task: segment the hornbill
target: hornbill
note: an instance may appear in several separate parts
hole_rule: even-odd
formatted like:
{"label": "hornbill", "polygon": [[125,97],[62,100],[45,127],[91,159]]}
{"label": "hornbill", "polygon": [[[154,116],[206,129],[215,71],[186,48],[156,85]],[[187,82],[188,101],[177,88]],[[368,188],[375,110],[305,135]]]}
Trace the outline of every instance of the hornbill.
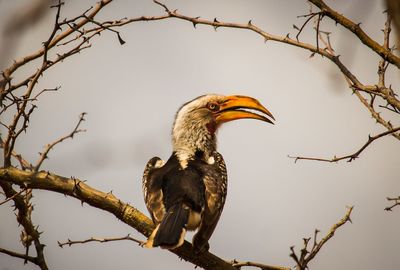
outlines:
{"label": "hornbill", "polygon": [[143,178],[143,192],[146,205],[156,227],[144,245],[146,247],[160,247],[170,249],[177,248],[183,244],[186,230],[198,230],[193,239],[192,244],[196,251],[201,252],[208,250],[209,246],[208,241],[212,234],[220,217],[225,201],[227,190],[227,175],[226,168],[222,155],[216,151],[216,131],[224,123],[234,120],[246,118],[256,119],[271,123],[270,118],[275,120],[272,114],[258,101],[251,97],[234,95],[228,96],[210,94],[201,96],[183,105],[177,112],[173,126],[172,135],[173,153],[166,162],[157,157],[150,159],[145,168]]}

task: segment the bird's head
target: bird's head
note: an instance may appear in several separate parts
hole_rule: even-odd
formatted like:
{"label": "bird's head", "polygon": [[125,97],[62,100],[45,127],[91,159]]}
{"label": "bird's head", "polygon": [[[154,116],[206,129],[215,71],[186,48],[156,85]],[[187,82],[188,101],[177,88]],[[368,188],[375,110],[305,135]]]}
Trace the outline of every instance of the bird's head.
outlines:
{"label": "bird's head", "polygon": [[241,119],[256,119],[270,123],[274,123],[270,120],[275,120],[272,114],[257,100],[251,97],[237,95],[227,96],[210,94],[201,96],[184,104],[177,112],[172,132],[172,136],[174,151],[183,155],[191,156],[198,151],[206,153],[211,153],[211,151],[216,150],[216,140],[215,135],[218,128],[223,124],[230,121]]}

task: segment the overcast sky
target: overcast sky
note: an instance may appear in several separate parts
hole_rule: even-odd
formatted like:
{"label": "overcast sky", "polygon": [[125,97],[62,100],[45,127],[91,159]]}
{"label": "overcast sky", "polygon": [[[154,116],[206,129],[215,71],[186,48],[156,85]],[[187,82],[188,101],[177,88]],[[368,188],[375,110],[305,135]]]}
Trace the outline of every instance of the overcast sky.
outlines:
{"label": "overcast sky", "polygon": [[[235,29],[214,29],[177,20],[131,24],[118,30],[126,42],[122,47],[113,33],[104,33],[94,40],[91,48],[46,72],[37,89],[62,87],[57,93],[46,93],[37,103],[39,108],[32,116],[29,131],[17,144],[16,149],[33,163],[44,145],[72,131],[81,112],[89,113],[83,126],[87,131],[55,148],[42,168],[66,177],[73,176],[86,180],[88,184],[105,192],[112,190],[114,194],[147,214],[141,192],[142,171],[147,161],[155,155],[167,159],[171,153],[170,132],[174,114],[181,104],[205,93],[240,94],[255,97],[273,113],[276,119],[275,126],[258,121],[243,120],[227,124],[218,133],[219,149],[227,163],[229,179],[228,198],[220,221],[210,241],[210,251],[227,260],[236,259],[291,267],[295,263],[289,256],[289,247],[295,245],[297,250],[302,247],[302,238],[312,236],[315,228],[321,229],[321,237],[345,214],[347,205],[355,205],[352,217],[353,224],[347,224],[338,231],[312,262],[310,269],[400,269],[400,208],[391,213],[383,210],[388,204],[386,197],[399,195],[400,143],[390,136],[373,143],[355,162],[332,164],[304,161],[295,164],[287,155],[330,157],[355,152],[366,140],[368,135],[384,131],[346,86],[343,78],[330,62],[300,49],[273,42],[264,43],[262,38],[253,33]],[[81,240],[92,237],[114,237],[129,234],[144,241],[143,236],[108,213],[80,203],[75,199],[44,191],[35,191],[33,223],[39,225],[49,267],[55,269],[192,269],[193,265],[179,260],[174,254],[158,249],[144,249],[131,242],[95,243],[59,248],[56,241]],[[301,25],[302,21],[295,16],[308,13],[309,6],[306,1],[246,1],[177,1],[164,1],[169,7],[187,15],[243,23],[249,20],[272,34],[285,35],[289,32],[295,35],[292,24]],[[332,32],[332,42],[341,58],[364,83],[376,83],[379,57],[359,45],[345,30],[332,26],[326,18],[321,27]],[[381,42],[384,19],[382,1],[341,1],[328,1],[343,14],[348,15]],[[39,49],[52,30],[54,17],[49,13],[21,37],[2,60],[7,63]],[[98,20],[108,20],[145,15],[161,15],[164,11],[151,1],[114,1],[99,14]],[[9,204],[0,206],[0,247],[22,252],[16,220]],[[0,1],[0,27],[16,11],[21,11],[25,1]],[[61,17],[75,17],[92,5],[94,1],[66,1]],[[34,265],[0,254],[0,269],[38,269]],[[388,79],[395,90],[400,87],[398,70],[390,70]],[[314,43],[314,36],[305,31],[303,38]],[[29,70],[25,70],[15,76],[20,76]]]}

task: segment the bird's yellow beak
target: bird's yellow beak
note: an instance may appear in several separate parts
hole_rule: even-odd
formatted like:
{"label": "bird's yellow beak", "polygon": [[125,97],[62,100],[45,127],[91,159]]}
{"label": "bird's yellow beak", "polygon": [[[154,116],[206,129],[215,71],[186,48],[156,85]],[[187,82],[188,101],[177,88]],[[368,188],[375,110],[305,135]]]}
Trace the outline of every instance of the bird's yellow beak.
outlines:
{"label": "bird's yellow beak", "polygon": [[[256,119],[267,122],[273,124],[272,120],[266,117],[267,116],[275,120],[272,114],[257,100],[251,97],[245,96],[233,95],[235,96],[227,96],[223,102],[219,104],[219,110],[216,115],[217,126],[227,122],[239,119]],[[266,116],[259,114],[255,113],[254,111],[260,112],[266,115]]]}

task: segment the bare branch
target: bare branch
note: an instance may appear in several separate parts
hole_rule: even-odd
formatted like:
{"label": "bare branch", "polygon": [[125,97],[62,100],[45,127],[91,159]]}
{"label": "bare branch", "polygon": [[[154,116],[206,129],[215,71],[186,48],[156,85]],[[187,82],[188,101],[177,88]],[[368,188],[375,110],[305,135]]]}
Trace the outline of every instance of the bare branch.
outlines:
{"label": "bare branch", "polygon": [[291,247],[291,252],[290,256],[293,258],[296,263],[296,270],[304,270],[308,269],[308,265],[311,260],[317,255],[320,250],[334,235],[337,229],[344,225],[347,221],[351,222],[350,216],[353,209],[353,205],[352,207],[348,207],[347,213],[345,215],[340,221],[332,226],[329,231],[324,238],[322,238],[318,243],[317,236],[320,230],[315,230],[314,234],[313,245],[309,251],[308,246],[310,238],[303,238],[304,244],[303,248],[300,251],[300,256],[295,253],[294,246]]}
{"label": "bare branch", "polygon": [[348,163],[354,160],[359,157],[360,154],[375,140],[390,134],[392,134],[400,130],[400,127],[398,127],[374,136],[369,136],[367,142],[357,151],[355,153],[344,156],[338,157],[334,156],[334,157],[330,159],[320,158],[309,157],[295,156],[289,156],[287,157],[295,159],[295,163],[299,160],[310,160],[328,162],[337,162],[341,160],[347,159]]}
{"label": "bare branch", "polygon": [[[354,93],[359,99],[364,106],[370,111],[371,115],[377,122],[378,123],[384,126],[389,131],[393,130],[393,127],[389,120],[387,121],[381,117],[381,114],[376,111],[371,105],[362,95],[359,91],[355,91]],[[400,134],[394,132],[394,133],[390,134],[397,139],[400,140]]]}
{"label": "bare branch", "polygon": [[[76,31],[73,29],[68,29],[53,38],[49,44],[45,47],[32,54],[15,61],[9,68],[3,71],[3,76],[5,81],[10,80],[11,74],[17,70],[20,67],[31,61],[36,59],[44,55],[45,51],[50,49],[64,39]],[[111,0],[101,0],[91,10],[91,12],[86,17],[91,19],[95,17],[99,11],[103,9],[107,5],[113,1]],[[76,24],[76,28],[78,29],[90,22],[88,19],[83,19]],[[5,83],[1,83],[0,85],[5,85]]]}
{"label": "bare branch", "polygon": [[384,59],[394,65],[400,68],[400,58],[374,40],[369,36],[361,29],[360,25],[355,23],[346,17],[334,10],[330,7],[322,0],[308,0],[320,9],[323,14],[327,16],[339,24],[346,28],[359,38],[361,42],[370,48]]}
{"label": "bare branch", "polygon": [[[22,154],[19,154],[14,151],[12,151],[12,156],[16,159],[17,159],[20,164],[20,165],[23,170],[27,169],[31,169],[32,167],[33,166],[20,155]],[[0,148],[3,148],[4,150],[4,142],[0,135]]]}
{"label": "bare branch", "polygon": [[3,253],[11,256],[14,257],[22,259],[25,261],[28,261],[32,263],[37,264],[37,259],[36,257],[28,256],[29,255],[19,253],[12,251],[6,249],[0,248],[0,253]]}
{"label": "bare branch", "polygon": [[[28,204],[22,194],[16,195],[17,192],[12,188],[12,183],[6,182],[4,177],[0,176],[0,185],[4,192],[7,198],[13,197],[14,205],[18,211],[17,218],[18,223],[22,225],[23,229],[21,235],[21,241],[24,245],[26,249],[26,253],[24,256],[25,262],[29,261],[34,263],[39,266],[43,270],[47,270],[48,268],[44,256],[43,248],[46,246],[41,243],[39,239],[40,233],[37,229],[33,224],[29,213],[32,211],[32,206],[28,201]],[[33,241],[36,251],[36,256],[34,260],[31,260],[32,257],[28,256],[29,252],[29,248]],[[30,189],[25,187],[21,184],[21,189]],[[12,256],[10,253],[6,253]]]}
{"label": "bare branch", "polygon": [[66,245],[70,246],[76,244],[82,244],[90,242],[98,242],[103,243],[116,241],[129,240],[137,243],[141,246],[144,242],[131,237],[130,234],[127,235],[123,237],[107,238],[100,238],[92,237],[88,239],[84,240],[73,241],[69,239],[65,242],[58,242],[59,247],[61,247],[61,248]]}
{"label": "bare branch", "polygon": [[299,37],[302,32],[303,31],[305,27],[312,18],[317,15],[320,15],[320,12],[315,12],[317,13],[310,12],[309,14],[305,15],[298,16],[298,18],[301,17],[308,17],[301,27],[299,28],[296,27],[297,30],[298,28],[298,33],[296,35],[296,40],[299,41]]}
{"label": "bare branch", "polygon": [[48,158],[48,154],[51,149],[58,144],[69,138],[73,139],[74,135],[80,133],[80,132],[84,132],[87,130],[79,129],[79,127],[83,121],[85,121],[84,116],[85,118],[86,113],[84,111],[80,116],[78,122],[73,130],[68,135],[64,136],[53,142],[47,145],[46,146],[44,150],[40,155],[40,157],[33,169],[34,171],[38,171],[40,168],[45,159]]}
{"label": "bare branch", "polygon": [[2,205],[6,203],[11,200],[12,200],[17,196],[18,196],[27,190],[28,189],[22,189],[17,193],[16,193],[2,202],[0,202],[0,205]]}

